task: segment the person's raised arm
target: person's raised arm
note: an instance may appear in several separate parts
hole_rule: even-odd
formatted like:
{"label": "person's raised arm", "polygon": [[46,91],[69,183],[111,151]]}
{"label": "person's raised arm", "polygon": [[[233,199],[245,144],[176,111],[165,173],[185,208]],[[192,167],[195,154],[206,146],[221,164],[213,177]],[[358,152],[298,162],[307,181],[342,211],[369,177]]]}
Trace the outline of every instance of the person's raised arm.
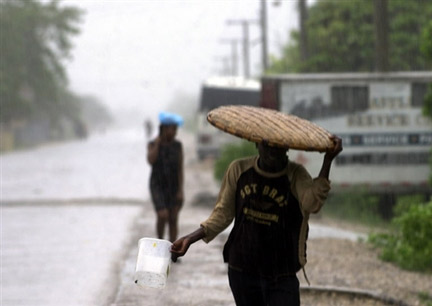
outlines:
{"label": "person's raised arm", "polygon": [[189,234],[178,239],[172,244],[171,249],[171,253],[172,253],[171,257],[173,262],[176,262],[177,258],[185,255],[190,245],[201,239],[205,237],[205,233],[203,228],[201,226],[200,228]]}
{"label": "person's raised arm", "polygon": [[148,146],[147,147],[147,159],[150,164],[153,165],[156,161],[158,157],[160,144],[161,140],[159,136],[152,142],[149,142]]}
{"label": "person's raised arm", "polygon": [[343,150],[342,145],[342,139],[334,135],[333,134],[330,138],[333,142],[335,144],[333,148],[325,153],[322,166],[319,175],[319,177],[325,178],[325,179],[329,180],[329,177],[331,165],[335,157]]}

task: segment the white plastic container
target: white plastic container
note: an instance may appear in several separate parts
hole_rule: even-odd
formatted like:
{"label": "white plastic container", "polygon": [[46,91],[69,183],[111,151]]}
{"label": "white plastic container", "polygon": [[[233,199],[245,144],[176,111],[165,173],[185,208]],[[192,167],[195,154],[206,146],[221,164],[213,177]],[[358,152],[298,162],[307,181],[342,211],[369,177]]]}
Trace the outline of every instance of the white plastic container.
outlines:
{"label": "white plastic container", "polygon": [[165,287],[167,278],[168,277],[171,263],[171,255],[170,248],[172,244],[170,241],[151,238],[141,238],[138,243],[138,253],[135,274],[135,282],[138,286],[157,288],[161,289]]}

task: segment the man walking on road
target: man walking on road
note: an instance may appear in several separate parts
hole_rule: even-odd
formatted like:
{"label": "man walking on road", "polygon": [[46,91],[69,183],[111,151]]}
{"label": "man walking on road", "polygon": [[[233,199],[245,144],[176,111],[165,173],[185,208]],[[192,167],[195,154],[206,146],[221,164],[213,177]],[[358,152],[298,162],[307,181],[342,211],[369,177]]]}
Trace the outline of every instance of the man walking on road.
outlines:
{"label": "man walking on road", "polygon": [[263,142],[257,144],[258,156],[236,160],[229,167],[223,180],[216,206],[208,219],[202,223],[198,229],[174,242],[171,249],[173,262],[186,253],[190,245],[201,239],[208,243],[226,228],[235,219],[234,226],[224,247],[223,253],[224,261],[228,263],[228,272],[229,282],[236,304],[241,306],[266,305],[300,305],[299,284],[296,274],[306,263],[306,244],[309,214],[318,212],[323,205],[330,189],[329,176],[332,161],[342,150],[342,142],[339,137],[331,136],[334,146],[325,154],[320,172],[317,178],[313,179],[304,167],[288,160],[287,149],[272,147]]}

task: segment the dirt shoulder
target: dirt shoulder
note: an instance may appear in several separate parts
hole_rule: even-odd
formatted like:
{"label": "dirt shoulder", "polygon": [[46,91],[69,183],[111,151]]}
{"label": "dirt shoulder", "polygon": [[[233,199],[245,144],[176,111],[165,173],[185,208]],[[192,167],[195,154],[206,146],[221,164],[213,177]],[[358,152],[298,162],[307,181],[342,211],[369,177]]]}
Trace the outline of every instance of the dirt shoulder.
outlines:
{"label": "dirt shoulder", "polygon": [[[372,291],[393,299],[403,301],[408,305],[421,305],[420,301],[419,293],[432,293],[432,276],[420,273],[405,271],[392,264],[384,262],[379,259],[379,252],[368,244],[364,242],[359,242],[337,239],[313,239],[308,241],[308,262],[306,269],[308,277],[312,285],[338,287],[353,288]],[[306,285],[306,281],[302,275],[299,275],[302,285]]]}

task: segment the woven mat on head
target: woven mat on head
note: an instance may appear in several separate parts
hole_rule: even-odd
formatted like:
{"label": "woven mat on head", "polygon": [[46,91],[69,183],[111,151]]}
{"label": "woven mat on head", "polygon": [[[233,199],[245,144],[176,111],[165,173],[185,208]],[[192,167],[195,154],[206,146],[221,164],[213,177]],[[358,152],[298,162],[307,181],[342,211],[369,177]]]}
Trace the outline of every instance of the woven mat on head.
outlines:
{"label": "woven mat on head", "polygon": [[265,141],[271,146],[308,151],[315,151],[324,152],[334,147],[334,145],[330,138],[331,133],[309,121],[298,117],[270,109],[250,106],[236,106],[230,105],[216,108],[210,111],[207,116],[207,120],[214,126],[230,134],[258,143]]}

